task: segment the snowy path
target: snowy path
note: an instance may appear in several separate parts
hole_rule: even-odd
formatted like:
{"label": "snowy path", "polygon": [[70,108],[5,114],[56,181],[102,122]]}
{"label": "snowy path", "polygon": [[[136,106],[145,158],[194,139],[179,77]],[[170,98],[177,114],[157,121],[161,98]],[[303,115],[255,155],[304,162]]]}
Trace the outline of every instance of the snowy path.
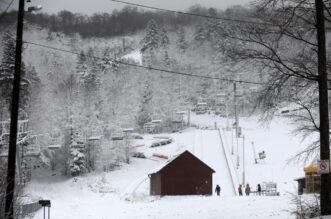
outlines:
{"label": "snowy path", "polygon": [[235,195],[234,187],[231,176],[229,170],[227,162],[218,130],[196,130],[194,135],[194,145],[192,151],[192,153],[211,167],[216,171],[213,175],[213,186],[214,188],[218,183],[222,189],[221,193],[225,196],[231,196]]}

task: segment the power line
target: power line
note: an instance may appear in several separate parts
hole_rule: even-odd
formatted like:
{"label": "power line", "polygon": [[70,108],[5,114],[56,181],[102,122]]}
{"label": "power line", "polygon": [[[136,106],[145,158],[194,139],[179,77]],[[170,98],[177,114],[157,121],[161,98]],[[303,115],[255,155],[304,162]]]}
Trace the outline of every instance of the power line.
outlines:
{"label": "power line", "polygon": [[135,6],[139,7],[144,8],[162,11],[174,13],[191,16],[200,17],[211,19],[221,20],[234,22],[252,24],[258,25],[273,26],[278,26],[271,23],[265,23],[252,21],[248,21],[244,20],[227,18],[223,17],[219,17],[208,15],[199,14],[188,12],[177,11],[168,9],[160,8],[146,5],[129,2],[118,0],[109,0],[111,1],[123,4]]}
{"label": "power line", "polygon": [[[242,83],[260,85],[265,85],[268,83],[258,82],[249,81],[230,79],[216,77],[199,75],[176,71],[163,69],[162,68],[150,67],[140,65],[132,63],[125,62],[123,61],[110,58],[104,58],[96,56],[86,55],[84,54],[85,57],[88,57],[96,59],[103,60],[107,59],[110,61],[121,64],[134,67],[141,68],[149,70],[153,70],[170,74],[177,75],[182,75],[190,77],[200,78],[207,79],[218,80],[230,82],[234,83],[234,82],[238,83]],[[40,44],[32,42],[27,41],[23,41],[23,42],[28,44],[46,48],[66,53],[77,55],[83,55],[80,53],[71,51],[50,46]]]}
{"label": "power line", "polygon": [[[104,58],[96,56],[89,55],[83,54],[86,57],[94,58],[95,59],[112,61],[112,62],[134,67],[140,68],[148,70],[154,70],[160,72],[162,72],[175,75],[183,75],[185,76],[199,78],[216,80],[225,81],[233,83],[253,84],[258,85],[270,85],[269,83],[240,80],[222,78],[218,77],[206,76],[176,71],[163,69],[162,68],[150,67],[140,65],[132,63],[130,63],[115,59],[111,58]],[[46,48],[53,50],[71,54],[78,55],[82,55],[81,53],[75,52],[68,50],[58,48],[27,41],[23,41],[23,43],[27,43],[28,44]],[[300,87],[302,88],[306,86],[296,85],[283,84],[282,86],[291,87]]]}
{"label": "power line", "polygon": [[14,0],[11,0],[11,1],[8,5],[6,9],[0,14],[0,17],[1,19],[2,15],[6,13],[11,6],[13,4]]}

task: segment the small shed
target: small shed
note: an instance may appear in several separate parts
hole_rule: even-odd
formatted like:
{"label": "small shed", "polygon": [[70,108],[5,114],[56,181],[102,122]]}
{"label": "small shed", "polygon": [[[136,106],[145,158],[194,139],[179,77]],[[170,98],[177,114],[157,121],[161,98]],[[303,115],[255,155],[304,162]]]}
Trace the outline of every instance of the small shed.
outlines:
{"label": "small shed", "polygon": [[[315,162],[310,165],[306,167],[304,167],[304,170],[305,176],[294,180],[298,182],[298,194],[300,195],[306,193],[320,193],[320,186],[321,188],[320,181],[320,176],[317,172],[317,165]],[[329,176],[330,178],[331,180],[331,176]],[[331,174],[331,169],[330,172]]]}
{"label": "small shed", "polygon": [[153,173],[149,174],[150,182],[150,195],[212,195],[213,188],[212,181],[212,174],[216,172],[210,167],[198,158],[188,151],[184,151],[184,152],[171,159],[162,166],[155,170]]}

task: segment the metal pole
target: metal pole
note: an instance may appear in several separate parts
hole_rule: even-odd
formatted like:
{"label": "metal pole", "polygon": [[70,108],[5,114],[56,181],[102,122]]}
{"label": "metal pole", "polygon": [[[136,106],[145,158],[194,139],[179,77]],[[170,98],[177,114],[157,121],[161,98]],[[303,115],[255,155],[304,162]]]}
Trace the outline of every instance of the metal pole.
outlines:
{"label": "metal pole", "polygon": [[238,140],[238,128],[239,124],[237,123],[239,123],[237,111],[237,101],[236,96],[237,98],[236,91],[236,83],[233,84],[234,88],[234,106],[235,114],[236,134],[236,142],[237,154],[236,159],[237,157],[236,164],[238,170],[239,167],[239,157]]}
{"label": "metal pole", "polygon": [[243,185],[245,185],[245,138],[243,134],[243,140],[242,144],[243,148],[243,174],[242,172],[243,176],[242,174],[243,181]]}
{"label": "metal pole", "polygon": [[46,218],[45,215],[45,206],[43,207],[44,211],[43,210],[44,213],[44,219]]}
{"label": "metal pole", "polygon": [[48,207],[48,219],[50,219],[50,207]]}
{"label": "metal pole", "polygon": [[226,115],[227,129],[229,128],[229,120],[228,109],[228,105],[226,102],[225,107]]}
{"label": "metal pole", "polygon": [[231,143],[232,145],[231,154],[234,155],[234,146],[233,133],[233,129],[231,126]]}
{"label": "metal pole", "polygon": [[16,153],[17,131],[18,112],[19,106],[20,80],[21,71],[22,51],[23,26],[24,8],[24,0],[19,0],[19,5],[17,26],[16,41],[15,66],[13,85],[12,100],[10,132],[9,141],[8,161],[7,176],[6,196],[5,209],[5,218],[10,219],[14,219],[14,197],[15,183],[16,161]]}
{"label": "metal pole", "polygon": [[254,156],[255,164],[257,164],[257,160],[255,148],[253,140],[252,142],[252,147]]}
{"label": "metal pole", "polygon": [[190,121],[190,109],[188,109],[188,127],[190,127],[191,126]]}
{"label": "metal pole", "polygon": [[238,137],[236,137],[236,149],[237,157],[236,155],[237,160],[236,158],[237,163],[236,161],[237,170],[238,169],[240,165],[239,150],[239,146],[237,145],[239,145],[238,141]]}

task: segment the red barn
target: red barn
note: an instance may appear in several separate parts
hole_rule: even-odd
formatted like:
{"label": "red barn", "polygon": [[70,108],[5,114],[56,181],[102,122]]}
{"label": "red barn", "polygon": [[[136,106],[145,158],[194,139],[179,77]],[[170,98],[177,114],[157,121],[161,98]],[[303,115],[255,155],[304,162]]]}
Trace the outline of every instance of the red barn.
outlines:
{"label": "red barn", "polygon": [[150,195],[195,195],[199,194],[204,195],[212,195],[213,188],[212,185],[212,175],[215,171],[191,153],[189,151],[185,151],[167,162],[161,167],[154,172],[149,174],[150,180]]}

